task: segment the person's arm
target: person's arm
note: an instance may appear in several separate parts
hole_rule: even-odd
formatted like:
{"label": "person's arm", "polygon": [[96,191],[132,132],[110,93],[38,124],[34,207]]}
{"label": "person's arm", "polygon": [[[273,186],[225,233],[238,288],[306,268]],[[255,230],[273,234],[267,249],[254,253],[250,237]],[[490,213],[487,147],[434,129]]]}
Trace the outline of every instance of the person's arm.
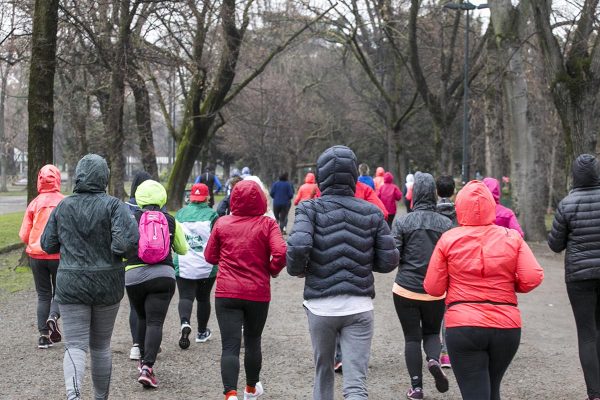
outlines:
{"label": "person's arm", "polygon": [[217,213],[219,217],[223,216],[227,214],[227,210],[229,207],[229,195],[228,195],[220,201],[217,208]]}
{"label": "person's arm", "polygon": [[403,242],[403,238],[402,227],[400,226],[399,219],[393,220],[391,232],[393,239],[394,237],[395,245],[396,247],[399,252],[400,256],[402,255],[404,243]]}
{"label": "person's arm", "polygon": [[568,231],[569,231],[567,222],[564,216],[563,212],[562,201],[558,206],[555,213],[553,221],[551,230],[548,236],[548,244],[550,249],[554,252],[559,253],[565,249],[567,245]]}
{"label": "person's arm", "polygon": [[275,196],[275,187],[277,182],[274,182],[271,187],[269,194],[270,194],[271,198],[274,198]]}
{"label": "person's arm", "polygon": [[218,219],[214,226],[208,241],[204,250],[204,256],[206,261],[210,264],[214,265],[218,265],[220,258],[220,248],[219,229],[220,223]]}
{"label": "person's arm", "polygon": [[183,227],[178,221],[175,221],[175,228],[173,244],[173,249],[177,254],[181,255],[185,255],[188,250],[188,245],[185,236],[184,232]]}
{"label": "person's arm", "polygon": [[318,184],[315,184],[315,188],[316,192],[314,198],[322,197],[321,196],[321,192],[318,186]]}
{"label": "person's arm", "polygon": [[374,255],[373,270],[375,272],[387,273],[393,271],[399,264],[399,253],[395,246],[394,238],[391,236],[388,224],[384,219],[380,219],[376,234],[374,245],[375,249]]}
{"label": "person's arm", "polygon": [[52,212],[49,217],[41,237],[40,244],[42,249],[48,254],[55,254],[60,252],[60,244],[58,236],[58,230],[56,218],[56,213],[60,206],[59,204]]}
{"label": "person's arm", "polygon": [[118,255],[126,255],[137,246],[139,239],[138,225],[133,214],[130,213],[125,204],[115,199],[112,204],[111,221],[111,235],[112,239],[111,244],[111,253]]}
{"label": "person's arm", "polygon": [[294,200],[294,205],[297,206],[299,204],[301,196],[301,191],[302,193],[303,186],[300,186],[300,187],[297,194],[295,199]]}
{"label": "person's arm", "polygon": [[35,204],[35,200],[30,203],[30,204],[27,208],[24,215],[20,229],[19,234],[20,239],[23,243],[28,244],[29,242],[29,238],[33,224],[34,215],[33,210]]}
{"label": "person's arm", "polygon": [[199,176],[197,176],[194,182],[194,184],[200,183],[201,178],[200,174]]}
{"label": "person's arm", "polygon": [[517,219],[516,215],[512,212],[508,222],[508,228],[516,230],[520,234],[522,238],[524,237],[524,233]]}
{"label": "person's arm", "polygon": [[269,238],[269,247],[271,256],[271,260],[268,268],[271,276],[273,277],[277,276],[286,264],[286,253],[287,247],[277,224],[274,220],[269,218],[268,220]]}
{"label": "person's arm", "polygon": [[515,288],[516,292],[523,293],[529,292],[541,284],[544,277],[544,273],[542,268],[537,261],[531,250],[525,241],[523,239],[518,253]]}
{"label": "person's arm", "polygon": [[294,188],[292,184],[290,183],[288,183],[288,199],[291,200],[294,196]]}
{"label": "person's arm", "polygon": [[443,295],[447,291],[449,282],[448,265],[444,240],[443,241],[443,235],[437,243],[429,262],[426,275],[423,286],[426,292],[432,296],[438,297]]}
{"label": "person's arm", "polygon": [[313,241],[314,227],[305,207],[306,202],[302,202],[296,209],[293,231],[288,240],[288,244],[286,256],[287,262],[287,271],[290,275],[295,276],[303,275],[306,270],[313,245]]}
{"label": "person's arm", "polygon": [[216,188],[216,189],[215,193],[219,193],[222,189],[222,185],[221,185],[220,181],[216,175],[214,175],[214,181]]}
{"label": "person's arm", "polygon": [[395,201],[400,201],[402,198],[402,193],[398,187],[394,185],[394,197]]}

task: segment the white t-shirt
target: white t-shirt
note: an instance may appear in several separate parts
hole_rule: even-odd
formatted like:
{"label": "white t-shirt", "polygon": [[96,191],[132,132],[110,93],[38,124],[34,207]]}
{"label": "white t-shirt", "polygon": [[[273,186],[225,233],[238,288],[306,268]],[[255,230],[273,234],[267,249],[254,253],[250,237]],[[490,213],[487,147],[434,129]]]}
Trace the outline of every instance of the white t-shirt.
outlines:
{"label": "white t-shirt", "polygon": [[312,314],[320,316],[344,316],[357,314],[373,310],[373,302],[370,296],[338,295],[336,296],[332,296],[320,298],[305,300],[303,304]]}

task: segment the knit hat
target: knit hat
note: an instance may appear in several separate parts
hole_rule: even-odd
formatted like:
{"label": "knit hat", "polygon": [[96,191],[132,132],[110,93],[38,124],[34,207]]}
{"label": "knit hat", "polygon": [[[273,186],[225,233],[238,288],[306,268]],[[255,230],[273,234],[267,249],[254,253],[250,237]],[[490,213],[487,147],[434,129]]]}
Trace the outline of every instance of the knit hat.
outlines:
{"label": "knit hat", "polygon": [[209,190],[208,186],[202,183],[197,183],[192,186],[192,188],[190,194],[190,201],[193,202],[202,202],[206,201],[206,200],[209,195]]}

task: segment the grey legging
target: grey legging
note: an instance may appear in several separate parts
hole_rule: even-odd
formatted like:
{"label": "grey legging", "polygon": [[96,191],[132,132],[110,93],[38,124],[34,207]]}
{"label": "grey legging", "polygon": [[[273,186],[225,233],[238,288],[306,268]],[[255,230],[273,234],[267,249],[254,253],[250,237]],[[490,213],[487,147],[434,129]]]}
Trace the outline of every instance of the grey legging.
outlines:
{"label": "grey legging", "polygon": [[65,352],[63,364],[65,384],[68,400],[81,398],[81,387],[85,372],[86,356],[89,348],[91,356],[91,369],[95,400],[103,400],[108,399],[112,367],[112,361],[110,345],[113,329],[120,303],[108,306],[93,306],[81,304],[59,304],[63,324],[63,328],[65,347]]}

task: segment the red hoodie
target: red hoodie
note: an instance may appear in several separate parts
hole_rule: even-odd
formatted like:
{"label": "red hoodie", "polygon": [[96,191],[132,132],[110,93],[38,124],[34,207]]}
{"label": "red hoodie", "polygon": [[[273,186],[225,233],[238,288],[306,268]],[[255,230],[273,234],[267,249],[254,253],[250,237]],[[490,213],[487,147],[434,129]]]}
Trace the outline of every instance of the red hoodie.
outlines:
{"label": "red hoodie", "polygon": [[397,201],[401,200],[402,196],[402,192],[393,182],[393,175],[389,172],[384,173],[384,185],[380,187],[377,191],[377,195],[381,200],[386,208],[389,214],[396,214],[397,210]]}
{"label": "red hoodie", "polygon": [[230,200],[231,215],[221,217],[216,221],[204,251],[204,255],[207,262],[214,265],[218,264],[215,297],[241,299],[262,302],[267,302],[271,300],[270,287],[270,277],[275,276],[285,267],[286,259],[286,246],[275,219],[263,216],[267,208],[267,199],[262,189],[254,181],[244,180],[235,185]]}
{"label": "red hoodie", "polygon": [[317,197],[320,197],[320,191],[316,182],[315,175],[312,173],[307,173],[304,184],[300,186],[296,197],[294,201],[294,205],[298,205],[302,201],[310,199]]}
{"label": "red hoodie", "polygon": [[524,293],[531,291],[542,282],[544,274],[528,245],[516,231],[495,225],[495,202],[490,192],[482,182],[472,180],[458,194],[455,202],[458,222],[461,226],[445,232],[437,243],[430,261],[424,283],[425,290],[432,296],[441,296],[447,291],[446,304],[449,305],[445,315],[446,327],[472,326],[504,329],[521,327],[520,311],[517,307],[517,292]]}
{"label": "red hoodie", "polygon": [[29,256],[36,259],[59,259],[59,254],[48,254],[41,249],[40,240],[49,217],[52,212],[57,205],[65,196],[60,192],[61,178],[60,172],[54,165],[48,164],[41,168],[38,174],[37,187],[39,195],[29,204],[26,210],[19,233],[20,239],[27,245],[26,251]]}

